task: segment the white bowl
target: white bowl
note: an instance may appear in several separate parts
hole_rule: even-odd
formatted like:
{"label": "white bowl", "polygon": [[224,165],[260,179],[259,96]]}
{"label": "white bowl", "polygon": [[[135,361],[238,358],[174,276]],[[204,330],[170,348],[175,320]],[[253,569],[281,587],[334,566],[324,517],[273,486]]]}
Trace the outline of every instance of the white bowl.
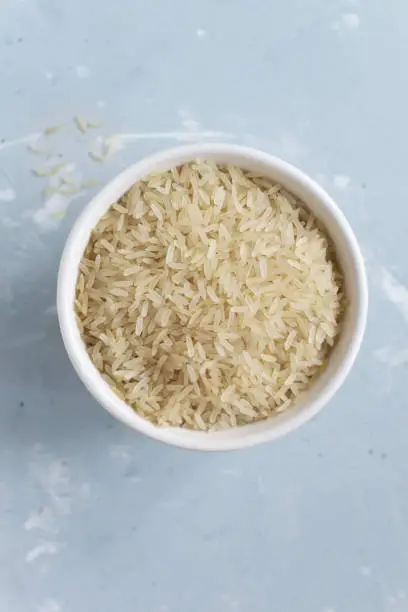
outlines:
{"label": "white bowl", "polygon": [[[164,151],[141,161],[124,171],[99,192],[82,212],[76,222],[66,243],[59,270],[57,304],[60,327],[67,352],[76,371],[87,388],[100,404],[116,418],[132,428],[157,440],[181,447],[198,450],[231,450],[254,445],[279,438],[294,430],[317,414],[341,386],[349,372],[358,353],[365,329],[368,301],[367,284],[363,259],[355,236],[343,214],[327,193],[316,183],[302,172],[284,161],[257,150],[229,144],[194,144]],[[74,309],[74,298],[78,267],[92,230],[100,218],[115,201],[137,181],[151,172],[182,164],[196,158],[205,158],[259,172],[279,183],[302,200],[325,226],[334,243],[339,263],[344,273],[348,305],[340,336],[330,356],[328,366],[312,387],[291,407],[285,412],[262,422],[218,432],[208,433],[179,428],[159,428],[137,415],[135,411],[118,397],[102,378],[88,356],[77,326]]]}

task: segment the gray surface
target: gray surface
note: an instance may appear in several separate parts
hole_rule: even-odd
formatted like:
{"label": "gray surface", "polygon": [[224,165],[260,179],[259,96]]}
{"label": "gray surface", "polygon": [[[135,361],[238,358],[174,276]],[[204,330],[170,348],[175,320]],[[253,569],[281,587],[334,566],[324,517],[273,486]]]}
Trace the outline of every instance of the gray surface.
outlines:
{"label": "gray surface", "polygon": [[[0,147],[0,348],[0,612],[233,612],[400,612],[408,609],[408,467],[406,378],[408,355],[407,183],[406,179],[408,90],[406,76],[408,5],[396,0],[259,0],[116,2],[31,0],[3,0],[0,7],[0,137],[7,139]],[[360,238],[369,270],[371,297],[368,331],[360,357],[346,385],[319,418],[285,440],[251,450],[223,455],[193,454],[158,445],[115,423],[87,394],[71,368],[60,340],[54,308],[56,272],[62,246],[73,220],[93,190],[70,203],[66,198],[45,203],[41,191],[48,181],[31,176],[31,167],[44,165],[19,140],[52,124],[68,122],[77,113],[105,123],[83,136],[71,126],[47,140],[52,150],[77,165],[75,173],[106,181],[126,165],[144,155],[183,140],[209,138],[208,130],[227,133],[218,137],[256,146],[286,158],[319,179],[338,201]],[[117,133],[141,134],[102,165],[88,158],[97,136]]]}

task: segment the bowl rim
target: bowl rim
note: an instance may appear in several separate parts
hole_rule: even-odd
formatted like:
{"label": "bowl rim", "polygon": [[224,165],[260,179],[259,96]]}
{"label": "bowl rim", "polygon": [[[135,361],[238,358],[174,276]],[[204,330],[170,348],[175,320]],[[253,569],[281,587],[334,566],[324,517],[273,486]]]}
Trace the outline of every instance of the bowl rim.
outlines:
{"label": "bowl rim", "polygon": [[[80,379],[94,398],[114,417],[133,429],[158,441],[187,449],[209,451],[234,450],[278,439],[293,431],[312,418],[325,406],[344,382],[358,354],[365,330],[368,306],[368,288],[364,262],[356,237],[343,213],[325,190],[315,181],[298,168],[279,158],[259,150],[234,144],[214,143],[184,145],[164,150],[140,160],[127,168],[111,180],[91,199],[78,216],[67,238],[60,263],[57,286],[57,311],[63,341],[70,360]],[[278,424],[276,416],[270,419],[274,426],[248,435],[237,435],[233,438],[221,439],[214,433],[188,431],[190,435],[183,435],[182,439],[173,433],[180,428],[160,428],[141,417],[115,394],[101,377],[88,355],[79,333],[72,301],[72,278],[77,276],[78,265],[73,269],[72,260],[80,261],[84,249],[79,248],[85,234],[89,235],[96,222],[90,223],[94,216],[95,209],[107,198],[107,194],[116,199],[121,195],[135,182],[158,167],[171,167],[177,157],[183,157],[185,162],[199,157],[233,155],[245,157],[250,161],[263,164],[295,181],[302,188],[307,188],[324,208],[328,209],[344,239],[354,267],[357,295],[356,300],[358,307],[354,317],[352,339],[335,374],[327,383],[320,394],[297,413]],[[239,432],[257,426],[252,425],[233,429]]]}

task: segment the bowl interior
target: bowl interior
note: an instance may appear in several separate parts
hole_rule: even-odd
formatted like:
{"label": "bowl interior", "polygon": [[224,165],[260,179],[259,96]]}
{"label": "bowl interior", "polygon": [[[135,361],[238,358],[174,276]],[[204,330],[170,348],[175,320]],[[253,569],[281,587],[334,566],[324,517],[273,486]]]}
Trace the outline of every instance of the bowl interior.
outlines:
{"label": "bowl interior", "polygon": [[[61,262],[58,284],[58,310],[63,338],[70,358],[78,374],[91,393],[111,414],[134,429],[161,441],[187,448],[206,450],[225,450],[248,446],[280,437],[299,426],[317,413],[337,390],[346,376],[357,354],[364,330],[367,305],[367,292],[363,261],[354,235],[343,215],[325,191],[311,179],[295,168],[279,159],[255,150],[231,145],[218,145],[210,144],[185,146],[160,153],[138,163],[126,170],[107,185],[86,207],[75,224],[66,245]],[[333,242],[337,258],[344,275],[347,307],[339,338],[329,357],[328,366],[308,391],[283,413],[264,421],[245,426],[212,433],[199,432],[180,428],[159,428],[139,416],[110,389],[88,357],[77,326],[73,307],[78,267],[92,230],[100,218],[115,201],[137,181],[150,172],[188,162],[198,157],[211,159],[219,163],[226,163],[260,173],[281,184],[300,199],[324,225]]]}

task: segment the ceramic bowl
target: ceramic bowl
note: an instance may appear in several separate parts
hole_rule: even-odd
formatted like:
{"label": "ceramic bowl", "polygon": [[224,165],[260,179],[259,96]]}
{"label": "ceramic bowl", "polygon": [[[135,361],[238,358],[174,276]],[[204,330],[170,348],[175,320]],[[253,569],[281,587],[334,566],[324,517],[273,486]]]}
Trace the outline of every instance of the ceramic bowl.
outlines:
{"label": "ceramic bowl", "polygon": [[[357,356],[365,328],[368,301],[367,284],[363,259],[355,235],[340,209],[322,187],[300,170],[280,159],[254,149],[228,144],[193,144],[164,151],[136,163],[117,176],[98,193],[82,211],[69,236],[63,254],[59,270],[57,304],[59,321],[65,346],[72,363],[81,380],[100,405],[116,418],[138,432],[162,442],[190,449],[212,451],[229,450],[247,447],[277,439],[293,431],[313,417],[326,405],[345,380]],[[73,304],[79,264],[92,230],[100,218],[115,201],[137,181],[151,172],[185,163],[197,158],[211,159],[218,163],[229,164],[260,173],[281,184],[300,199],[324,225],[332,240],[345,280],[345,290],[348,303],[339,338],[329,357],[328,366],[308,391],[299,397],[298,401],[282,413],[264,421],[223,431],[207,433],[180,428],[159,428],[141,417],[114,393],[100,375],[88,356],[77,326]]]}

